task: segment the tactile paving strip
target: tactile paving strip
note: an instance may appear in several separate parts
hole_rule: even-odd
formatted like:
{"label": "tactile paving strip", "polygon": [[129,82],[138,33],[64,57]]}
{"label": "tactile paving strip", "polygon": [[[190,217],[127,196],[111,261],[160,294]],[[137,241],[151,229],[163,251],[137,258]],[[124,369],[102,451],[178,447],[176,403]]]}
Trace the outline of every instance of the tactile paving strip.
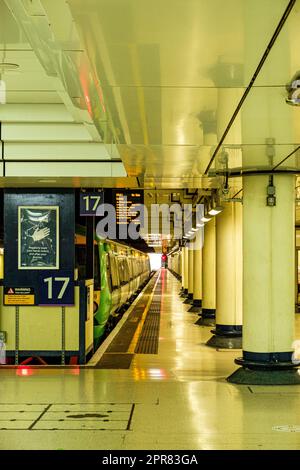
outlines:
{"label": "tactile paving strip", "polygon": [[140,320],[147,304],[148,298],[153,288],[154,283],[157,277],[158,276],[154,276],[150,281],[144,292],[144,294],[139,301],[120,330],[107,349],[105,353],[126,353],[131,342]]}
{"label": "tactile paving strip", "polygon": [[156,286],[154,293],[153,299],[148,312],[137,344],[134,352],[140,354],[158,354],[159,337],[160,321],[161,303],[162,287],[162,282],[161,277]]}
{"label": "tactile paving strip", "polygon": [[94,367],[98,369],[129,369],[134,355],[127,352],[131,342],[145,309],[154,284],[158,275],[154,275],[149,282],[145,290],[143,295],[120,330],[107,349],[105,353]]}
{"label": "tactile paving strip", "polygon": [[94,368],[99,369],[129,369],[134,355],[133,354],[123,353],[120,354],[116,353],[104,353],[100,360],[99,361]]}

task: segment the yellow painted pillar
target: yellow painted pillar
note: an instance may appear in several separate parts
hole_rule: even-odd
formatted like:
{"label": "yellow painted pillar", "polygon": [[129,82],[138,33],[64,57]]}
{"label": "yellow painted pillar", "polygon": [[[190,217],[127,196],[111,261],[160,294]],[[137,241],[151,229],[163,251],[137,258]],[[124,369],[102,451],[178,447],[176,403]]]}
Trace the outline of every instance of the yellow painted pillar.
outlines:
{"label": "yellow painted pillar", "polygon": [[193,274],[193,288],[194,286],[193,295],[193,305],[196,307],[201,307],[202,303],[202,249],[195,248],[193,254],[193,263],[194,267]]}
{"label": "yellow painted pillar", "polygon": [[192,246],[193,246],[193,299],[192,306],[189,310],[189,312],[200,313],[202,304],[202,258],[203,236],[203,229],[201,228],[196,232],[196,236]]}
{"label": "yellow painted pillar", "polygon": [[179,278],[181,281],[182,277],[182,253],[179,249],[178,253],[178,257],[177,261],[178,269]]}
{"label": "yellow painted pillar", "polygon": [[272,207],[266,206],[266,191],[268,184],[268,175],[248,176],[243,178],[243,357],[235,360],[242,367],[228,378],[229,382],[240,383],[282,384],[289,383],[300,383],[300,376],[293,370],[292,353],[292,345],[294,338],[294,267],[295,245],[294,231],[295,223],[295,176],[288,174],[274,175],[274,185],[276,189],[276,205]]}
{"label": "yellow painted pillar", "polygon": [[204,242],[202,252],[203,256],[202,261],[202,295],[203,293],[202,302],[202,318],[215,318],[216,304],[216,229],[215,218],[212,218],[211,221],[207,222],[204,228]]}
{"label": "yellow painted pillar", "polygon": [[231,202],[227,203],[223,203],[224,210],[216,216],[216,224],[217,228],[216,233],[216,327],[213,337],[206,343],[210,346],[222,348],[233,348],[238,349],[242,347],[242,285],[242,204],[238,202]]}
{"label": "yellow painted pillar", "polygon": [[181,291],[184,292],[185,276],[184,263],[184,246],[181,250],[181,287]]}
{"label": "yellow painted pillar", "polygon": [[184,294],[187,295],[188,295],[188,258],[188,248],[186,247],[183,248],[184,262]]}
{"label": "yellow painted pillar", "polygon": [[190,245],[192,246],[188,248],[188,298],[191,302],[193,298],[193,289],[194,291],[193,280],[194,280],[193,273],[194,266],[193,263],[193,245]]}

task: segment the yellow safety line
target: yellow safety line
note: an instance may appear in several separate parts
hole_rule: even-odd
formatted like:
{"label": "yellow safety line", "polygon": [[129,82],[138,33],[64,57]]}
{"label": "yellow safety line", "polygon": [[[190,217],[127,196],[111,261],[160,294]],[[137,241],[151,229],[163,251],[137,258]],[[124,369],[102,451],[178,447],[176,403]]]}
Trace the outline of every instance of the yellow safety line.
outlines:
{"label": "yellow safety line", "polygon": [[152,291],[150,295],[142,316],[135,333],[131,342],[128,348],[127,353],[134,353],[139,337],[141,332],[148,312],[153,298],[156,286],[159,280],[160,276],[160,272],[156,281]]}

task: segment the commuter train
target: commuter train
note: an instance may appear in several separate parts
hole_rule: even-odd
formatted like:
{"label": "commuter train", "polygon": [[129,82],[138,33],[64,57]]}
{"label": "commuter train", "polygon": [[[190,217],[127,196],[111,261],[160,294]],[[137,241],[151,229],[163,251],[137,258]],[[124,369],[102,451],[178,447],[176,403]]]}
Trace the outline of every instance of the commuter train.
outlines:
{"label": "commuter train", "polygon": [[[151,274],[149,256],[141,251],[114,241],[106,239],[97,239],[94,243],[95,252],[94,257],[94,346],[97,347],[103,337],[114,327],[120,316],[124,307],[128,306],[134,297],[144,286],[148,280]],[[79,279],[85,278],[85,236],[77,234],[75,246],[76,260],[76,264]]]}
{"label": "commuter train", "polygon": [[[74,304],[64,306],[63,313],[61,305],[55,305],[48,307],[41,305],[30,306],[21,304],[18,308],[18,329],[14,320],[17,308],[13,305],[4,305],[4,291],[3,282],[0,283],[0,300],[2,307],[0,311],[0,330],[5,332],[6,356],[6,364],[20,364],[24,361],[53,364],[57,363],[84,364],[106,336],[114,327],[129,304],[140,291],[151,276],[149,256],[138,250],[111,240],[94,239],[94,279],[89,279],[86,275],[86,239],[83,228],[79,231],[76,226],[74,292]],[[3,279],[3,249],[0,249],[0,274]]]}
{"label": "commuter train", "polygon": [[180,249],[169,254],[168,259],[168,265],[169,269],[179,280],[181,279],[182,271],[182,253]]}

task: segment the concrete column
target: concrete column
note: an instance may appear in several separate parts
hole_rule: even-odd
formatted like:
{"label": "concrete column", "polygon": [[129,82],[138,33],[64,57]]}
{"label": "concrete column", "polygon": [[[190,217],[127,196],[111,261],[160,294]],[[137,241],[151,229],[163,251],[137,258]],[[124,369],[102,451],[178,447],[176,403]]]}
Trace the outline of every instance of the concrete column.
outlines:
{"label": "concrete column", "polygon": [[183,288],[183,292],[180,296],[187,297],[188,293],[188,249],[187,247],[183,247],[182,250],[182,278]]}
{"label": "concrete column", "polygon": [[193,302],[191,308],[187,311],[195,313],[200,313],[202,304],[202,258],[203,236],[203,229],[200,229],[196,234],[196,238],[193,244]]}
{"label": "concrete column", "polygon": [[241,203],[223,203],[224,210],[216,216],[216,224],[217,228],[216,233],[216,329],[213,331],[214,335],[207,343],[208,346],[223,348],[233,348],[238,349],[242,347],[242,239],[242,207]]}
{"label": "concrete column", "polygon": [[188,297],[190,300],[191,301],[193,300],[194,284],[194,251],[193,247],[189,248],[188,247],[189,266],[189,271],[188,290]]}
{"label": "concrete column", "polygon": [[181,295],[184,291],[185,276],[184,275],[184,249],[182,246],[181,253],[181,262],[181,288],[180,293]]}
{"label": "concrete column", "polygon": [[202,295],[203,293],[202,302],[202,321],[198,322],[198,324],[212,324],[212,320],[215,318],[216,304],[216,227],[215,218],[212,218],[209,222],[205,224],[204,231],[204,241],[202,253],[203,256],[202,261]]}
{"label": "concrete column", "polygon": [[177,262],[178,264],[178,268],[179,280],[182,281],[182,253],[179,249]]}
{"label": "concrete column", "polygon": [[192,244],[187,248],[188,266],[188,294],[186,299],[183,303],[188,304],[192,303],[193,297],[193,249]]}
{"label": "concrete column", "polygon": [[294,217],[295,179],[293,175],[274,175],[274,183],[276,190],[276,206],[270,207],[266,206],[266,189],[268,185],[268,175],[243,177],[243,312],[243,356],[234,362],[243,366],[228,378],[229,382],[251,384],[277,384],[300,383],[300,377],[295,369],[295,365],[292,361],[292,345],[294,338],[294,263],[295,249],[294,228],[295,224]]}

